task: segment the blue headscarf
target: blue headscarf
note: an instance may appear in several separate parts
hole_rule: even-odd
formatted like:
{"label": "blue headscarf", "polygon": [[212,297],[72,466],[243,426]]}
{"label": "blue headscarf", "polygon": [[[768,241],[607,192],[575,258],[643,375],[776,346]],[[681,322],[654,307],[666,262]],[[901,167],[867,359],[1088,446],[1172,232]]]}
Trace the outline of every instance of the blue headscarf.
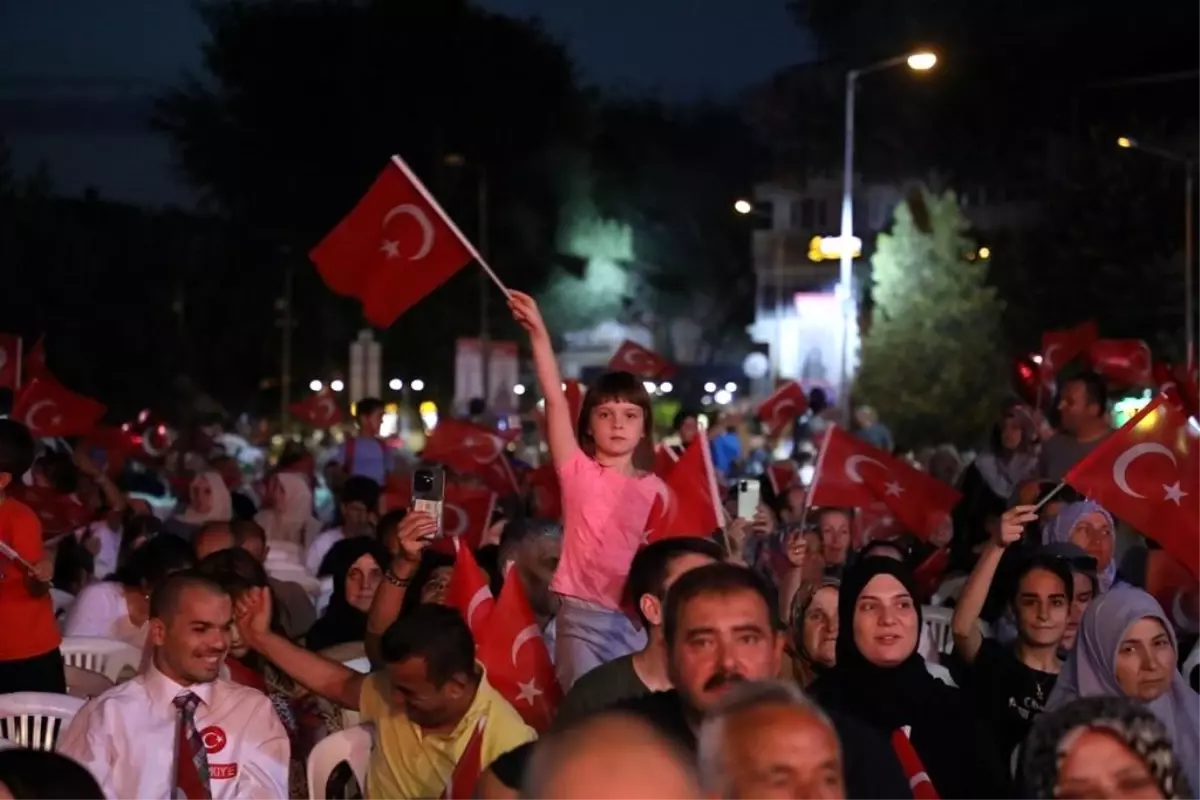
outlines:
{"label": "blue headscarf", "polygon": [[1115,554],[1115,521],[1111,514],[1098,504],[1091,501],[1081,501],[1066,505],[1043,531],[1043,544],[1048,545],[1069,542],[1071,533],[1076,525],[1083,516],[1094,513],[1100,514],[1108,523],[1113,539],[1114,555],[1106,566],[1097,574],[1100,593],[1105,593],[1110,589],[1116,579],[1117,570]]}

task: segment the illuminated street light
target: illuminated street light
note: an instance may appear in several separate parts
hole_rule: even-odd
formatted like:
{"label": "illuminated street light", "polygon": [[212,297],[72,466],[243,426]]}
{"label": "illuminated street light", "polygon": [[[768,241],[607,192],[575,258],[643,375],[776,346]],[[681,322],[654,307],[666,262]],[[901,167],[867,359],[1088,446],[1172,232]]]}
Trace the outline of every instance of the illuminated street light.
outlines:
{"label": "illuminated street light", "polygon": [[1128,137],[1121,136],[1117,140],[1117,144],[1119,147],[1128,149],[1136,146],[1136,142]]}
{"label": "illuminated street light", "polygon": [[401,379],[397,378],[394,378],[389,381],[389,388],[393,391],[400,391],[403,387],[403,383]]}
{"label": "illuminated street light", "polygon": [[522,384],[517,383],[513,387],[513,393],[519,396],[524,395],[526,391],[526,387]]}
{"label": "illuminated street light", "polygon": [[660,391],[664,394],[668,394],[672,392],[673,388],[673,384],[669,382],[664,382],[659,386]]}
{"label": "illuminated street light", "polygon": [[321,391],[323,387],[323,382],[317,379],[315,379],[310,382],[309,387],[312,391],[317,392]]}
{"label": "illuminated street light", "polygon": [[343,381],[339,379],[336,379],[330,382],[330,388],[335,392],[340,392],[344,390],[344,385]]}
{"label": "illuminated street light", "polygon": [[732,400],[732,394],[728,391],[723,389],[715,393],[715,400],[718,405],[728,405]]}
{"label": "illuminated street light", "polygon": [[738,388],[736,383],[731,381],[726,383],[724,387],[725,391],[732,393],[736,392]]}
{"label": "illuminated street light", "polygon": [[985,246],[979,248],[978,253],[979,258],[985,260],[990,258],[991,253],[990,248]]}
{"label": "illuminated street light", "polygon": [[714,393],[717,389],[717,383],[709,381],[704,384],[704,391],[708,393]]}
{"label": "illuminated street light", "polygon": [[734,204],[734,210],[738,213],[744,215],[750,214],[753,210],[753,204],[749,201],[745,199],[738,199]]}
{"label": "illuminated street light", "polygon": [[410,382],[410,386],[412,390],[418,392],[422,391],[425,387],[424,381],[420,379],[415,379]]}
{"label": "illuminated street light", "polygon": [[912,54],[908,56],[906,62],[909,68],[915,71],[927,71],[931,69],[936,65],[938,60],[936,54],[928,51],[920,51]]}
{"label": "illuminated street light", "polygon": [[657,391],[657,387],[654,382],[646,381],[643,385],[645,389],[648,393],[653,394]]}

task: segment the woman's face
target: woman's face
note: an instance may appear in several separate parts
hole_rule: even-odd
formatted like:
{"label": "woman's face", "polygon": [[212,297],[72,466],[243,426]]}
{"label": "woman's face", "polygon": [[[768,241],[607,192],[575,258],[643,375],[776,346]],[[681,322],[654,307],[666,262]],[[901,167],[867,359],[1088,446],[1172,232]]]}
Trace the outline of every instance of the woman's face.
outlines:
{"label": "woman's face", "polygon": [[1080,572],[1073,572],[1073,595],[1066,627],[1062,640],[1061,647],[1066,650],[1072,649],[1075,643],[1080,622],[1083,615],[1093,598],[1094,592],[1092,580],[1087,574]]}
{"label": "woman's face", "polygon": [[1177,657],[1169,635],[1159,620],[1147,616],[1131,625],[1118,647],[1115,662],[1115,677],[1122,690],[1131,698],[1147,703],[1159,697],[1169,688]]}
{"label": "woman's face", "polygon": [[918,615],[914,600],[901,582],[891,575],[881,574],[871,579],[864,588],[857,601],[854,616],[854,639],[857,647],[866,659],[877,666],[890,667],[902,663],[916,650],[918,639]]}
{"label": "woman's face", "polygon": [[1125,744],[1109,733],[1097,730],[1089,729],[1067,735],[1075,737],[1060,764],[1054,794],[1059,800],[1079,800],[1099,798],[1103,800],[1161,800],[1164,796],[1145,763],[1132,752]]}
{"label": "woman's face", "polygon": [[851,540],[850,521],[848,515],[840,512],[826,512],[821,516],[820,531],[825,559],[827,564],[837,566],[845,564]]}
{"label": "woman's face", "polygon": [[1023,437],[1023,431],[1020,421],[1015,417],[1010,416],[1003,420],[1001,432],[1001,444],[1003,449],[1007,451],[1012,451],[1016,450],[1020,447]]}
{"label": "woman's face", "polygon": [[421,589],[420,598],[420,604],[434,604],[445,605],[447,591],[453,570],[451,566],[435,568]]}
{"label": "woman's face", "polygon": [[190,483],[190,505],[197,513],[205,514],[211,511],[213,507],[213,503],[212,490],[207,480],[199,476]]}
{"label": "woman's face", "polygon": [[1098,570],[1102,572],[1111,564],[1113,552],[1113,527],[1104,514],[1092,512],[1083,515],[1075,523],[1069,535],[1069,541],[1083,549],[1097,561]]}
{"label": "woman's face", "polygon": [[804,650],[814,662],[826,667],[834,667],[836,658],[836,642],[838,630],[838,588],[830,586],[818,589],[804,614],[802,622],[802,642]]}
{"label": "woman's face", "polygon": [[1037,647],[1057,647],[1062,641],[1070,611],[1066,590],[1061,577],[1046,569],[1031,569],[1021,577],[1014,602],[1020,636],[1025,643]]}
{"label": "woman's face", "polygon": [[363,554],[351,566],[347,574],[346,587],[346,600],[353,607],[364,612],[369,611],[372,602],[376,591],[382,579],[383,572],[371,554]]}

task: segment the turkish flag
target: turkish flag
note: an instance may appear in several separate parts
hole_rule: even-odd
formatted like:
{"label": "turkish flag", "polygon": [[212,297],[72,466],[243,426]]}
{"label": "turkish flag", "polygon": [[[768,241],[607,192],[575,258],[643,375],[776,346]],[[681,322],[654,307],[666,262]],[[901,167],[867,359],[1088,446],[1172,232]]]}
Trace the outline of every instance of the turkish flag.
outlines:
{"label": "turkish flag", "polygon": [[913,578],[919,594],[919,602],[928,603],[940,586],[944,575],[949,567],[950,557],[948,548],[944,547],[937,549],[913,570]]}
{"label": "turkish flag", "polygon": [[1200,415],[1200,390],[1195,372],[1189,375],[1186,367],[1179,365],[1174,366],[1156,361],[1152,370],[1154,381],[1161,393],[1173,404],[1181,407],[1191,416]]}
{"label": "turkish flag", "polygon": [[857,507],[856,521],[854,536],[854,546],[859,549],[871,541],[884,540],[893,538],[904,533],[904,529],[886,503],[873,498],[868,504]]}
{"label": "turkish flag", "polygon": [[777,497],[781,497],[793,487],[799,487],[801,484],[798,466],[796,462],[789,459],[773,462],[767,466],[766,475]]}
{"label": "turkish flag", "polygon": [[555,675],[554,667],[537,619],[530,605],[521,581],[514,570],[509,568],[501,593],[487,624],[478,640],[477,656],[487,669],[489,681],[513,706],[530,726],[542,733],[548,729],[563,694]]}
{"label": "turkish flag", "polygon": [[110,475],[120,474],[127,460],[138,452],[140,442],[136,439],[134,434],[121,428],[109,426],[98,426],[76,446],[90,457],[96,465]]}
{"label": "turkish flag", "polygon": [[801,384],[794,380],[778,388],[770,397],[759,406],[756,415],[768,428],[770,437],[780,436],[791,423],[808,408],[807,397]]}
{"label": "turkish flag", "polygon": [[506,441],[496,431],[461,420],[446,418],[440,420],[428,438],[421,458],[441,463],[459,472],[479,477],[489,488],[503,494],[511,493],[519,488],[505,453]]}
{"label": "turkish flag", "polygon": [[21,354],[22,341],[21,337],[9,334],[0,334],[0,388],[8,388],[13,389],[17,388],[19,379],[18,370]]}
{"label": "turkish flag", "polygon": [[35,378],[52,377],[48,370],[44,342],[44,336],[40,336],[33,346],[25,356],[22,372],[22,381],[27,382]]}
{"label": "turkish flag", "polygon": [[490,525],[497,498],[497,494],[489,489],[469,486],[456,482],[447,484],[445,488],[443,508],[443,527],[445,538],[461,541],[466,547],[473,551],[479,547],[484,534]]}
{"label": "turkish flag", "polygon": [[479,641],[493,612],[495,602],[490,590],[487,579],[478,564],[471,549],[455,541],[455,561],[451,578],[447,590],[446,601],[449,606],[456,609],[467,623],[475,640]]}
{"label": "turkish flag", "polygon": [[532,470],[528,475],[527,486],[533,502],[535,516],[544,519],[557,520],[562,518],[561,487],[552,463],[547,463]]}
{"label": "turkish flag", "polygon": [[665,479],[673,470],[679,458],[675,453],[673,448],[663,445],[659,445],[655,451],[655,459],[653,469],[654,473],[660,477]]}
{"label": "turkish flag", "polygon": [[77,529],[91,522],[89,511],[73,495],[60,493],[48,487],[23,485],[13,483],[7,490],[9,496],[30,507],[38,517],[42,525],[44,538],[49,539]]}
{"label": "turkish flag", "polygon": [[106,407],[97,401],[70,391],[47,375],[27,381],[19,392],[13,406],[11,417],[25,424],[35,438],[47,438],[90,434],[106,411]]}
{"label": "turkish flag", "polygon": [[482,761],[483,737],[488,717],[482,716],[477,723],[471,738],[458,761],[442,796],[443,800],[470,800],[476,796],[475,789],[483,770]]}
{"label": "turkish flag", "polygon": [[400,157],[396,155],[351,212],[309,253],[326,285],[335,292],[361,300],[366,319],[373,325],[384,328],[452,276],[475,257],[474,250],[426,188]]}
{"label": "turkish flag", "polygon": [[1088,321],[1068,330],[1050,331],[1042,333],[1041,366],[1042,381],[1049,384],[1061,369],[1077,357],[1086,353],[1098,337],[1098,330],[1095,321]]}
{"label": "turkish flag", "polygon": [[707,438],[699,434],[679,458],[669,474],[663,481],[662,488],[651,509],[647,524],[646,542],[651,543],[662,539],[688,536],[706,537],[723,525],[724,515],[718,492]]}
{"label": "turkish flag", "polygon": [[607,368],[611,371],[626,371],[646,380],[658,380],[672,377],[677,369],[663,357],[631,340],[625,340],[610,360]]}
{"label": "turkish flag", "polygon": [[337,403],[333,393],[327,387],[293,404],[289,408],[290,413],[298,419],[316,428],[329,428],[343,421],[343,412]]}
{"label": "turkish flag", "polygon": [[962,496],[957,490],[910,465],[905,461],[858,439],[837,426],[831,426],[820,454],[813,485],[810,490],[811,504],[815,506],[866,507],[876,500],[881,501],[907,530],[922,538],[929,538],[944,524]]}
{"label": "turkish flag", "polygon": [[1089,357],[1096,372],[1115,384],[1122,386],[1154,386],[1151,353],[1149,346],[1143,340],[1127,339],[1102,339],[1093,343],[1089,351]]}
{"label": "turkish flag", "polygon": [[1107,438],[1065,475],[1063,480],[1161,545],[1191,571],[1193,576],[1200,577],[1197,530],[1200,526],[1200,490],[1200,450],[1197,431],[1190,424],[1186,413],[1159,395],[1119,430]]}
{"label": "turkish flag", "polygon": [[909,781],[911,791],[915,800],[940,800],[940,796],[937,792],[931,780],[910,739],[909,729],[907,726],[893,732],[891,739],[893,749],[904,772]]}

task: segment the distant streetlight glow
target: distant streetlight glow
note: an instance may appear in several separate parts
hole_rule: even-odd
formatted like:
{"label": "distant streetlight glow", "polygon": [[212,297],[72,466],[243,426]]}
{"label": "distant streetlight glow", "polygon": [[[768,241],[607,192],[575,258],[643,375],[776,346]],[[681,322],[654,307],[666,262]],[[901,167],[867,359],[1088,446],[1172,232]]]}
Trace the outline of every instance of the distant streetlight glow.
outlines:
{"label": "distant streetlight glow", "polygon": [[728,405],[732,400],[732,394],[728,391],[723,389],[715,393],[715,400],[718,405]]}
{"label": "distant streetlight glow", "polygon": [[673,384],[669,382],[664,382],[659,386],[660,391],[664,394],[668,394],[672,392],[673,388]]}
{"label": "distant streetlight glow", "polygon": [[744,215],[750,214],[753,210],[753,204],[749,201],[745,199],[738,199],[734,204],[734,210],[738,213]]}
{"label": "distant streetlight glow", "polygon": [[526,388],[523,384],[517,384],[513,385],[513,394],[520,396],[525,394]]}
{"label": "distant streetlight glow", "polygon": [[1122,136],[1117,139],[1117,145],[1122,148],[1131,148],[1135,146],[1135,141],[1127,137]]}
{"label": "distant streetlight glow", "polygon": [[648,393],[653,394],[657,391],[657,387],[654,382],[646,381],[643,385],[645,389]]}
{"label": "distant streetlight glow", "polygon": [[738,388],[736,383],[731,381],[726,383],[724,387],[725,391],[731,393],[736,392]]}
{"label": "distant streetlight glow", "polygon": [[339,379],[336,379],[330,382],[330,388],[335,392],[340,392],[344,390],[344,385],[343,381]]}
{"label": "distant streetlight glow", "polygon": [[321,391],[323,387],[323,382],[317,379],[315,379],[310,382],[309,386],[312,391],[317,392]]}
{"label": "distant streetlight glow", "polygon": [[991,253],[990,248],[986,246],[979,248],[978,254],[979,258],[986,260],[990,258]]}
{"label": "distant streetlight glow", "polygon": [[717,389],[717,383],[709,381],[704,384],[704,391],[708,393],[714,393]]}
{"label": "distant streetlight glow", "polygon": [[915,71],[926,71],[931,69],[936,65],[938,60],[936,54],[926,51],[913,53],[907,57],[907,64],[909,68]]}
{"label": "distant streetlight glow", "polygon": [[425,387],[424,381],[420,379],[415,379],[410,382],[410,386],[412,390],[418,392],[422,391]]}
{"label": "distant streetlight glow", "polygon": [[403,387],[403,383],[401,379],[397,378],[394,378],[389,381],[389,388],[393,391],[400,391]]}

